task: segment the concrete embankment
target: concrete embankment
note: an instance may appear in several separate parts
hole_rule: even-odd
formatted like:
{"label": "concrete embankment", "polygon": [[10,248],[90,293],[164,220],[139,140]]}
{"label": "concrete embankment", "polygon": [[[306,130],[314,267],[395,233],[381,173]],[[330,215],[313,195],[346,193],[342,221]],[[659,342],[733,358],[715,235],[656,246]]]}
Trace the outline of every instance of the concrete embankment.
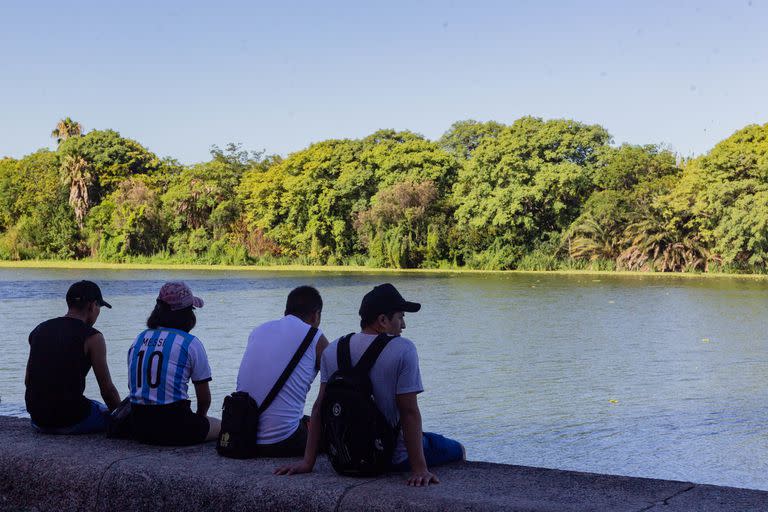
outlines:
{"label": "concrete embankment", "polygon": [[584,473],[476,462],[451,465],[436,470],[442,483],[425,488],[408,488],[402,474],[372,479],[338,477],[323,458],[312,474],[289,477],[273,476],[272,471],[280,461],[275,459],[231,460],[217,456],[212,444],[182,448],[163,448],[144,446],[128,441],[108,440],[101,436],[57,437],[35,434],[29,429],[28,420],[0,416],[0,511],[23,510],[135,511],[140,510],[305,511],[397,510],[401,511],[456,510],[582,511],[591,510],[631,511],[731,511],[768,510],[768,492],[679,482]]}

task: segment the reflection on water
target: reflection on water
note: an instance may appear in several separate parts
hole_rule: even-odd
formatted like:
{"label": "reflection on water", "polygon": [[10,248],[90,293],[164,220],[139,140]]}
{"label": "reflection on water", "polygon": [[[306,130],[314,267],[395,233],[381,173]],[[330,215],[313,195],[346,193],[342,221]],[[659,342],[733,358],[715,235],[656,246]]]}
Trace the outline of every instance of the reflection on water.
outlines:
{"label": "reflection on water", "polygon": [[[141,330],[160,286],[165,279],[185,279],[205,301],[195,331],[207,348],[213,371],[214,414],[226,394],[231,392],[248,333],[254,325],[281,315],[288,290],[300,284],[315,284],[325,300],[322,328],[330,339],[357,329],[359,298],[377,282],[392,281],[407,298],[423,302],[422,312],[408,315],[406,335],[413,339],[419,349],[425,392],[420,398],[425,428],[463,440],[471,458],[506,463],[682,480],[767,489],[768,439],[765,398],[768,387],[768,348],[763,335],[768,310],[767,283],[725,279],[681,279],[656,277],[529,275],[342,274],[279,272],[102,271],[0,270],[0,349],[0,414],[23,414],[23,376],[27,353],[26,335],[41,320],[65,313],[63,296],[70,282],[84,277],[96,280],[115,309],[103,311],[97,326],[107,337],[111,373],[120,391],[127,390],[125,354],[133,337]],[[86,394],[98,399],[98,390],[91,374]]]}

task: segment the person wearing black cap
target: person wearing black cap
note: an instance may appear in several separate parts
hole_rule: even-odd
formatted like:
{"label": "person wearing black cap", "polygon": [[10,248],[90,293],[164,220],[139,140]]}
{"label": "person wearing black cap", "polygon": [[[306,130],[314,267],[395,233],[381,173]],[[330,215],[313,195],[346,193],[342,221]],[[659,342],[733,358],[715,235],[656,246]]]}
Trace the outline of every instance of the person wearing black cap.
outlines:
{"label": "person wearing black cap", "polygon": [[[437,434],[422,432],[422,422],[416,396],[423,391],[416,347],[412,341],[399,335],[406,328],[404,314],[418,312],[421,304],[405,300],[392,284],[387,283],[375,287],[363,297],[359,311],[361,331],[351,336],[349,343],[351,361],[354,366],[380,333],[396,336],[387,343],[374,364],[369,374],[373,389],[375,402],[391,425],[402,425],[392,459],[392,471],[412,471],[407,483],[412,486],[423,486],[439,482],[438,478],[429,471],[429,467],[464,459],[464,448],[460,443]],[[337,339],[324,351],[321,361],[321,385],[312,413],[304,458],[301,462],[276,469],[277,474],[309,473],[314,467],[321,437],[320,406],[324,397],[326,383],[338,368],[337,355],[339,340]]]}
{"label": "person wearing black cap", "polygon": [[[105,339],[101,332],[93,328],[102,307],[112,308],[103,298],[99,287],[91,281],[80,281],[71,285],[66,295],[68,310],[64,316],[48,320],[38,325],[29,335],[30,352],[26,370],[25,383],[26,387],[25,400],[33,428],[43,433],[58,434],[85,434],[106,430],[108,412],[120,404],[120,396],[112,381],[107,363]],[[87,398],[83,395],[86,377],[92,366],[102,395],[107,405]]]}

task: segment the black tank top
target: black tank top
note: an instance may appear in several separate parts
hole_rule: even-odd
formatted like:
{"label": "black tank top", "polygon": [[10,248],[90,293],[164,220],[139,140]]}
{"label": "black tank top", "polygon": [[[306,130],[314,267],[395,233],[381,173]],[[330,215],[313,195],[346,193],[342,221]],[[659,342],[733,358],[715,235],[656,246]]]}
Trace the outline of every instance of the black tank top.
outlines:
{"label": "black tank top", "polygon": [[54,428],[71,426],[85,419],[89,414],[91,405],[89,400],[84,397],[85,378],[91,367],[90,358],[84,354],[84,340],[100,332],[79,319],[61,317],[46,321],[38,325],[29,335],[30,353],[28,363],[28,381],[25,397],[27,409],[33,422],[42,427]]}

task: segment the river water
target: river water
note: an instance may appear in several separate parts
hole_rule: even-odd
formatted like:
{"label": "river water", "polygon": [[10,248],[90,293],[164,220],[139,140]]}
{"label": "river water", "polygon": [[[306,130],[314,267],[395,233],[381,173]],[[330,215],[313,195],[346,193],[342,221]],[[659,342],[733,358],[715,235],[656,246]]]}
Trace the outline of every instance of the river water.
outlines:
{"label": "river water", "polygon": [[[27,334],[39,321],[66,313],[64,295],[71,282],[85,278],[97,281],[114,309],[104,309],[96,325],[106,336],[111,374],[122,394],[127,390],[126,350],[151,311],[159,286],[166,280],[185,280],[207,304],[199,312],[195,333],[205,344],[214,374],[212,414],[218,414],[223,397],[232,391],[248,334],[256,324],[281,316],[288,291],[299,284],[313,284],[321,291],[325,304],[321,328],[330,339],[357,329],[360,297],[376,283],[393,282],[407,299],[423,302],[421,312],[407,315],[405,333],[418,347],[425,392],[419,396],[425,429],[459,439],[466,445],[469,459],[513,464],[681,480],[768,490],[768,345],[765,330],[768,313],[768,283],[730,278],[694,279],[651,276],[610,276],[519,274],[450,274],[181,271],[0,270],[0,414],[23,415],[23,375],[28,353]],[[86,395],[100,399],[94,377],[90,373]],[[307,410],[316,394],[317,382],[309,395]]]}

